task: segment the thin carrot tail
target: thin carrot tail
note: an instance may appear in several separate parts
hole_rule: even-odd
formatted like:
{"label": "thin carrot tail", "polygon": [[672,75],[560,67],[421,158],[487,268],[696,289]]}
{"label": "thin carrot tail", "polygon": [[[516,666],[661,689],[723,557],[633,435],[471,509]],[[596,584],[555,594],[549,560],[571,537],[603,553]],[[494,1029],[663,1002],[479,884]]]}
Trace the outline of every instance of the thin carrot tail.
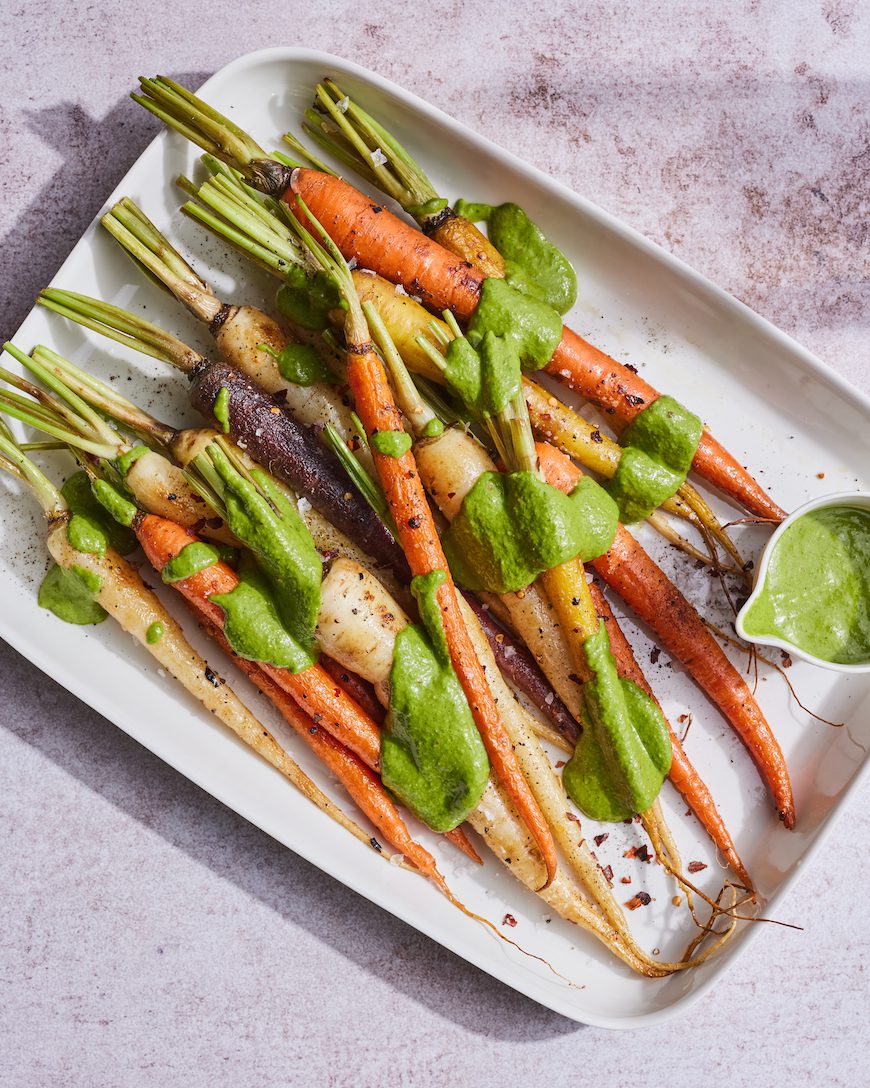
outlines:
{"label": "thin carrot tail", "polygon": [[711,793],[691,763],[675,733],[669,728],[671,736],[673,755],[669,777],[674,786],[689,806],[715,845],[720,850],[746,890],[752,894],[755,890],[754,885],[737,851],[736,847],[718,810]]}
{"label": "thin carrot tail", "polygon": [[[752,891],[753,885],[708,788],[690,761],[672,727],[666,718],[672,749],[672,759],[669,778],[704,828],[711,839],[727,859],[729,864],[747,890]],[[632,649],[606,599],[598,586],[593,583],[590,590],[598,615],[605,623],[619,675],[635,682],[661,708],[656,697],[636,659]]]}
{"label": "thin carrot tail", "polygon": [[704,431],[693,460],[693,469],[721,492],[748,510],[752,515],[778,522],[784,520],[786,514],[762,488],[758,483],[709,432]]}

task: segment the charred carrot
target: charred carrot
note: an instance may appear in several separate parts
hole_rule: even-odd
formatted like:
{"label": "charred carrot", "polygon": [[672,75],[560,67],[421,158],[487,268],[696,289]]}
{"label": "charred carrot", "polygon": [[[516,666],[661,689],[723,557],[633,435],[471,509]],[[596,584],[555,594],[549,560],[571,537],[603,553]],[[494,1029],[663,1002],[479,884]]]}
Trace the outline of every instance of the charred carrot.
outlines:
{"label": "charred carrot", "polygon": [[[788,829],[795,825],[795,808],[788,770],[779,744],[747,685],[714,639],[694,608],[626,529],[620,525],[610,550],[591,564],[602,579],[616,591],[656,634],[661,644],[685,666],[694,680],[718,707],[740,737],[769,787],[781,819]],[[549,445],[538,443],[537,448],[542,468],[549,483],[566,491],[574,489],[580,472],[569,459]]]}
{"label": "charred carrot", "polygon": [[[438,602],[454,669],[463,689],[495,770],[528,826],[545,860],[549,883],[555,874],[557,863],[552,834],[523,776],[459,611],[455,588],[451,579],[431,512],[417,472],[413,454],[409,451],[399,458],[375,452],[375,463],[398,533],[400,542],[413,575],[423,575],[436,571],[445,571],[445,579],[438,591]],[[350,350],[348,356],[348,380],[354,395],[359,415],[370,437],[377,432],[404,432],[383,365],[369,342],[366,350]]]}
{"label": "charred carrot", "polygon": [[[274,704],[288,723],[343,785],[353,800],[389,844],[443,891],[448,890],[431,854],[412,838],[397,808],[378,777],[356,754],[315,723],[315,718],[302,711],[297,702],[262,665],[236,656],[227,642],[220,626],[206,619],[207,630],[268,699]],[[374,842],[375,849],[381,848]]]}
{"label": "charred carrot", "polygon": [[[329,676],[320,665],[314,665],[295,674],[285,669],[263,663],[262,669],[276,685],[288,694],[339,740],[373,768],[378,766],[380,747],[380,734],[376,724]],[[133,528],[147,558],[156,570],[160,571],[188,545],[199,539],[195,534],[168,519],[140,512],[134,519]],[[221,608],[210,600],[212,595],[231,592],[239,583],[238,575],[226,564],[219,561],[187,578],[175,582],[174,586],[205,620],[223,629],[224,614]]]}
{"label": "charred carrot", "polygon": [[[293,210],[295,196],[299,195],[344,255],[407,289],[436,311],[451,310],[463,321],[475,311],[484,274],[340,179],[318,171],[298,167],[293,173],[290,190],[282,195]],[[563,337],[546,370],[606,412],[615,424],[624,425],[659,396],[656,390],[633,372],[565,327]],[[756,516],[781,520],[785,514],[746,470],[705,429],[692,464],[695,471]]]}

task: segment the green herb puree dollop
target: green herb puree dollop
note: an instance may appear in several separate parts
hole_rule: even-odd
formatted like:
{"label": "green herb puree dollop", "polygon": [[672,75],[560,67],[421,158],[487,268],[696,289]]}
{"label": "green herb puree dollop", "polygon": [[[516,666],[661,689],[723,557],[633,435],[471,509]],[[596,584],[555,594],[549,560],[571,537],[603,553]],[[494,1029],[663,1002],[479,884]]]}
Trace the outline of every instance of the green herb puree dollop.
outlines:
{"label": "green herb puree dollop", "polygon": [[332,383],[336,380],[311,345],[290,342],[279,352],[266,343],[257,344],[258,350],[265,351],[275,359],[280,374],[287,381],[300,386],[309,386],[316,383],[327,382]]}
{"label": "green herb puree dollop", "polygon": [[589,477],[582,477],[571,494],[567,495],[528,472],[499,473],[489,472],[482,474],[465,497],[461,509],[441,539],[453,576],[466,588],[501,593],[516,591],[528,585],[542,572],[576,557],[586,562],[606,552],[611,545],[617,528],[617,508],[610,496]]}
{"label": "green herb puree dollop", "polygon": [[403,430],[388,430],[384,431],[377,431],[372,434],[370,441],[371,448],[379,454],[396,458],[400,458],[411,449],[412,441],[411,436]]}
{"label": "green herb puree dollop", "polygon": [[643,520],[682,486],[690,469],[703,429],[702,421],[672,397],[660,396],[634,418],[622,434],[620,441],[623,451],[615,475],[604,486],[618,503],[621,522],[630,523]]}
{"label": "green herb puree dollop", "polygon": [[99,576],[77,565],[68,569],[52,564],[42,582],[38,594],[38,604],[68,623],[79,625],[94,625],[103,621],[108,614],[96,600],[102,585]]}
{"label": "green herb puree dollop", "polygon": [[[213,443],[207,452],[222,482],[227,525],[234,534],[250,548],[268,585],[268,597],[287,637],[281,644],[281,662],[266,658],[254,658],[285,666],[296,672],[313,665],[317,658],[317,646],[314,632],[320,608],[322,571],[322,562],[304,522],[293,504],[266,472],[258,468],[251,470],[249,480],[240,474],[220,447]],[[242,594],[248,608],[253,607],[252,589],[248,587]],[[228,632],[227,636],[235,651],[249,657],[248,651],[242,652]],[[262,612],[265,606],[257,603],[256,608]],[[246,646],[250,647],[250,637],[246,636]]]}
{"label": "green herb puree dollop", "polygon": [[672,750],[666,722],[654,701],[630,681],[618,677],[604,622],[596,633],[586,640],[584,648],[592,677],[584,686],[583,729],[572,757],[563,769],[563,780],[567,794],[586,816],[605,822],[617,822],[647,810],[654,802],[670,769]]}
{"label": "green herb puree dollop", "polygon": [[462,823],[478,804],[489,777],[489,761],[462,688],[452,668],[436,595],[446,575],[442,570],[413,578],[411,587],[420,609],[422,625],[409,625],[397,636],[391,672],[391,699],[382,739],[381,772],[383,783],[402,800],[415,815],[435,831],[446,832]]}
{"label": "green herb puree dollop", "polygon": [[187,579],[215,564],[219,561],[219,554],[217,548],[203,541],[191,541],[179,553],[165,564],[161,572],[161,578],[165,584],[170,584]]}
{"label": "green herb puree dollop", "polygon": [[135,548],[136,538],[129,528],[115,521],[99,500],[97,487],[92,488],[88,475],[83,471],[78,471],[67,479],[61,490],[71,513],[67,533],[70,545],[80,551],[103,555],[109,546],[121,554],[127,554]]}
{"label": "green herb puree dollop", "polygon": [[541,369],[549,362],[561,339],[562,325],[559,315],[545,303],[522,294],[501,279],[489,278],[482,283],[479,303],[468,324],[466,335],[450,341],[445,358],[445,379],[452,390],[463,402],[470,413],[478,419],[496,415],[520,392],[522,372]]}
{"label": "green herb puree dollop", "polygon": [[276,300],[278,310],[294,324],[310,330],[323,330],[328,326],[330,311],[347,306],[332,276],[321,269],[311,273],[296,264],[287,271],[286,281],[278,290]]}
{"label": "green herb puree dollop", "polygon": [[574,304],[577,294],[577,283],[575,271],[567,258],[516,203],[506,203],[496,206],[459,200],[455,207],[456,213],[474,222],[486,221],[489,239],[505,260],[507,281],[518,290],[540,299],[560,314],[566,313]]}

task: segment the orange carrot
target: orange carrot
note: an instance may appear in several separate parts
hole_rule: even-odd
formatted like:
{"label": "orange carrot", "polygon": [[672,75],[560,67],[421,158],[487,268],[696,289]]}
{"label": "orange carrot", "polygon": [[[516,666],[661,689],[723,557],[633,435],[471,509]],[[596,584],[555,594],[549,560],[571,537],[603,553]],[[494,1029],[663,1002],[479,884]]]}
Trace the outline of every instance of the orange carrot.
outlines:
{"label": "orange carrot", "polygon": [[[746,746],[772,793],[780,818],[788,829],[795,825],[795,808],[788,770],[779,744],[747,685],[714,639],[694,608],[628,531],[620,525],[610,550],[591,564],[602,579],[616,591],[657,636],[660,643],[685,666],[696,683],[719,708]],[[564,454],[547,444],[537,443],[537,449],[542,469],[548,482],[567,492],[572,491],[581,473]]]}
{"label": "orange carrot", "polygon": [[[296,674],[286,669],[262,663],[260,667],[276,685],[286,692],[324,728],[355,753],[371,768],[379,766],[380,736],[377,724],[336,684],[318,663]],[[224,611],[209,599],[213,594],[230,592],[239,584],[238,576],[226,563],[218,562],[192,576],[172,584],[203,618],[223,631]],[[139,514],[134,524],[137,537],[150,563],[158,572],[187,545],[199,539],[189,530],[167,519],[151,514]]]}
{"label": "orange carrot", "polygon": [[283,717],[341,783],[362,812],[366,815],[388,844],[401,854],[443,891],[448,890],[431,854],[412,838],[397,808],[379,778],[358,756],[315,723],[313,718],[301,710],[294,699],[272,679],[259,664],[239,657],[233,653],[219,625],[206,620],[206,628],[240,668],[281,713]]}
{"label": "orange carrot", "polygon": [[386,713],[385,709],[378,701],[372,685],[354,672],[346,668],[337,661],[321,652],[319,659],[319,663],[335,683],[345,691],[380,727],[383,723]]}
{"label": "orange carrot", "polygon": [[[716,806],[711,793],[692,764],[666,717],[665,720],[672,745],[672,759],[669,778],[748,891],[753,891],[752,882],[738,854],[734,843]],[[632,649],[603,594],[596,584],[591,584],[590,590],[599,618],[605,623],[612,653],[616,662],[618,674],[634,683],[642,690],[662,709],[635,657]]]}
{"label": "orange carrot", "polygon": [[[294,211],[298,211],[294,197],[299,194],[345,256],[398,284],[436,311],[451,309],[460,320],[467,320],[476,309],[484,274],[340,179],[308,168],[294,170],[291,185],[283,197]],[[546,370],[606,412],[615,424],[625,425],[660,394],[629,368],[625,367],[565,327],[563,337]],[[705,430],[692,464],[695,471],[756,516],[780,520],[786,515],[746,470]]]}
{"label": "orange carrot", "polygon": [[[548,886],[557,872],[557,855],[553,835],[522,772],[458,607],[455,589],[419,475],[413,454],[410,450],[400,457],[384,455],[373,449],[375,463],[398,533],[398,537],[413,575],[424,575],[434,571],[443,571],[446,577],[438,590],[437,596],[452,663],[495,771],[528,827],[545,861]],[[401,420],[383,364],[370,345],[348,349],[348,381],[355,398],[357,411],[370,437],[376,432],[403,431]]]}
{"label": "orange carrot", "polygon": [[[385,711],[377,699],[371,684],[327,655],[322,653],[319,662],[335,683],[345,691],[378,725],[382,725],[385,717]],[[456,827],[442,836],[478,864],[483,865],[482,859],[469,840],[462,827]]]}

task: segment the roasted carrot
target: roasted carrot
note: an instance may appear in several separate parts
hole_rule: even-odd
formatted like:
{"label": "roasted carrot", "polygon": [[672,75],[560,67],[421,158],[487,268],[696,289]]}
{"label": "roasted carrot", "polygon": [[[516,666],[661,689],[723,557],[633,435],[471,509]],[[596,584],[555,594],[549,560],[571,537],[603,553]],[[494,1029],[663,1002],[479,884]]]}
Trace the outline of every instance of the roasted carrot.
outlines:
{"label": "roasted carrot", "polygon": [[[779,744],[747,685],[710,633],[695,609],[628,531],[620,525],[613,543],[608,553],[591,563],[595,570],[657,635],[660,643],[682,663],[699,686],[718,707],[737,733],[752,756],[771,791],[781,820],[788,829],[795,825],[795,808],[788,770]],[[547,481],[565,491],[572,490],[581,474],[572,461],[549,445],[540,443],[536,447]]]}
{"label": "roasted carrot", "polygon": [[[381,725],[385,717],[385,710],[377,699],[371,684],[327,655],[322,653],[319,662],[332,679],[340,687],[376,722]],[[457,827],[442,836],[478,864],[482,864],[482,860],[461,827]]]}
{"label": "roasted carrot", "polygon": [[343,689],[379,726],[383,724],[385,716],[385,710],[378,700],[371,684],[355,673],[341,665],[338,661],[321,652],[319,659],[319,663],[337,685]]}
{"label": "roasted carrot", "polygon": [[314,718],[301,710],[295,699],[259,664],[236,656],[224,637],[221,626],[206,619],[207,630],[268,699],[275,705],[287,722],[338,779],[351,797],[388,843],[445,892],[447,888],[431,854],[412,838],[396,806],[378,777],[356,754],[315,723]]}
{"label": "roasted carrot", "polygon": [[[399,284],[437,312],[450,308],[460,320],[467,320],[475,310],[484,274],[337,177],[313,170],[298,168],[284,197],[291,209],[296,209],[295,196],[301,197],[346,258]],[[608,413],[615,426],[626,424],[659,395],[655,389],[627,368],[567,328],[546,370]],[[756,516],[781,520],[785,514],[746,470],[705,430],[692,464],[695,471]]]}
{"label": "roasted carrot", "polygon": [[[665,716],[672,747],[672,760],[668,777],[747,889],[753,891],[753,885],[709,790],[686,754],[679,739]],[[589,587],[598,616],[605,623],[609,637],[611,651],[616,661],[618,673],[638,686],[662,709],[635,657],[632,649],[601,590],[594,583]]]}
{"label": "roasted carrot", "polygon": [[[318,663],[296,674],[265,663],[257,663],[256,667],[275,689],[287,694],[322,727],[321,732],[337,742],[341,748],[360,760],[373,772],[378,769],[380,758],[380,735],[376,718],[369,714],[341,684],[332,678],[327,670]],[[223,611],[209,599],[213,594],[231,592],[239,582],[236,573],[223,562],[219,562],[174,584],[205,622],[218,631],[223,631]],[[198,539],[193,533],[174,522],[149,514],[141,514],[134,523],[134,529],[145,554],[156,570],[160,570],[188,544]],[[444,836],[478,864],[480,858],[461,830]]]}
{"label": "roasted carrot", "polygon": [[[556,849],[552,833],[523,775],[459,610],[456,593],[441,546],[437,531],[417,470],[413,453],[409,450],[399,458],[374,452],[375,464],[398,532],[399,540],[413,575],[424,575],[434,571],[443,571],[446,577],[438,590],[437,597],[453,667],[460,682],[496,773],[525,821],[545,861],[549,884],[555,875],[557,864]],[[404,431],[383,364],[370,343],[348,350],[348,379],[359,415],[370,437],[377,432]]]}
{"label": "roasted carrot", "polygon": [[[285,669],[262,663],[261,668],[277,686],[291,696],[327,730],[372,768],[379,766],[380,736],[377,724],[334,682],[318,663],[296,674]],[[199,539],[196,535],[176,523],[155,515],[139,513],[135,518],[133,528],[149,562],[159,571],[187,545]],[[231,592],[238,584],[238,576],[226,563],[218,562],[192,576],[173,584],[203,618],[223,630],[224,614],[221,608],[209,599],[214,594]]]}

